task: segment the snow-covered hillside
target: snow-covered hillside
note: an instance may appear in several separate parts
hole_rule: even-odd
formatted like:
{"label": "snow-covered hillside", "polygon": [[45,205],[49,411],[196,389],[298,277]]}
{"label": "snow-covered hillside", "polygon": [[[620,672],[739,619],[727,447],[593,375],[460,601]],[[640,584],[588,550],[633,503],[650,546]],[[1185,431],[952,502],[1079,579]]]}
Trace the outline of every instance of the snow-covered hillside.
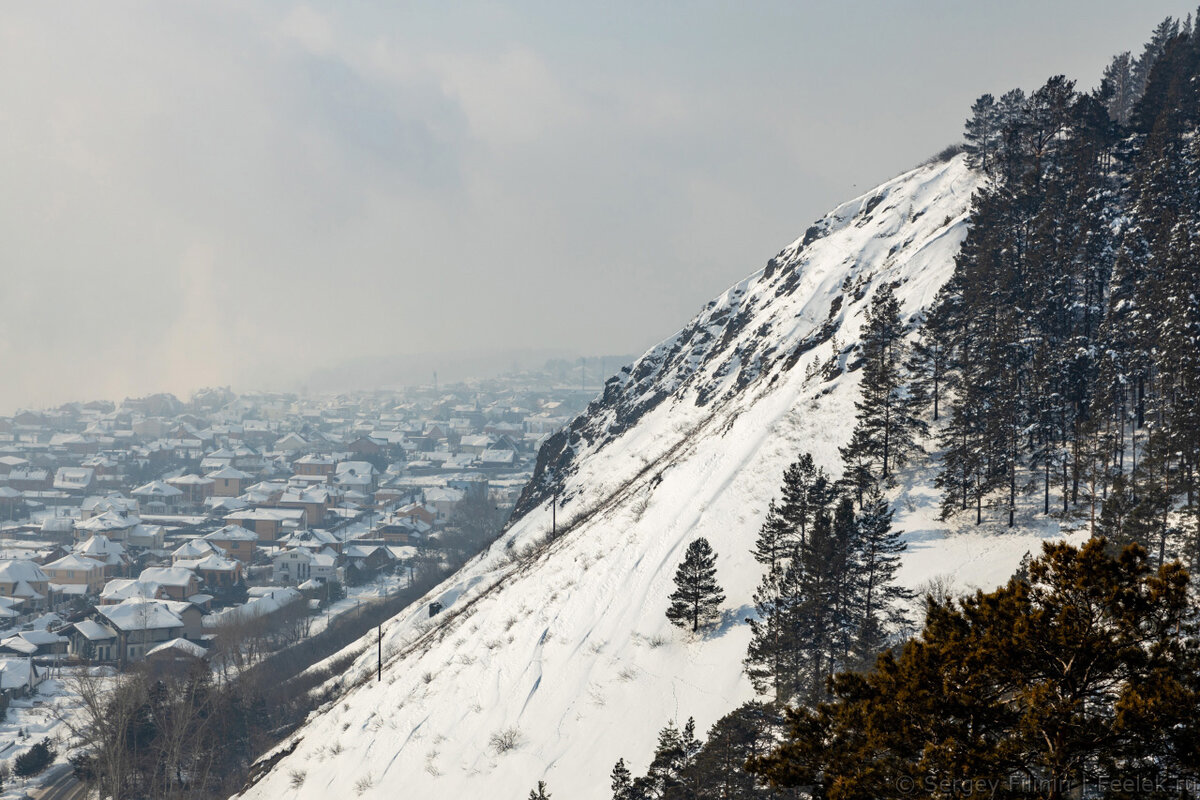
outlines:
{"label": "snow-covered hillside", "polygon": [[[872,291],[883,281],[895,282],[907,316],[927,305],[951,271],[976,179],[959,158],[911,171],[834,210],[758,272],[724,293],[683,329],[610,382],[603,397],[542,453],[536,485],[527,492],[520,517],[494,547],[429,596],[446,607],[431,621],[423,604],[385,626],[383,682],[365,681],[313,717],[283,748],[295,748],[245,794],[250,798],[324,798],[335,796],[438,798],[524,798],[540,778],[557,798],[607,798],[610,767],[622,755],[636,772],[644,770],[658,730],[668,720],[695,716],[700,731],[754,693],[742,672],[752,594],[762,572],[748,552],[785,466],[803,450],[836,470],[837,448],[850,436],[859,372],[843,371],[830,381],[809,368],[836,355],[845,368]],[[910,545],[901,577],[910,587],[947,574],[959,589],[1006,580],[1022,554],[1055,530],[952,529],[936,519],[929,467],[916,464],[893,494]],[[718,574],[728,597],[720,630],[695,639],[671,627],[664,618],[673,572],[689,542],[703,534],[718,552]],[[561,485],[560,536],[548,543],[550,490]],[[376,655],[373,641],[349,677],[373,676]],[[505,749],[497,738],[506,732],[515,746]]]}

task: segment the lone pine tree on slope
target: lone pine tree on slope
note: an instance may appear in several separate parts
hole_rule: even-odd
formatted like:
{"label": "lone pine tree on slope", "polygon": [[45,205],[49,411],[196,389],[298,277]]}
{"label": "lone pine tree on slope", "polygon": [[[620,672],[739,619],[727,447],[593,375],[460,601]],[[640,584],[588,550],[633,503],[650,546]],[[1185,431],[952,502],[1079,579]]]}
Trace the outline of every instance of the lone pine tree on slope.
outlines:
{"label": "lone pine tree on slope", "polygon": [[670,596],[671,604],[666,613],[667,618],[675,625],[682,628],[690,623],[693,632],[717,619],[720,606],[725,601],[725,595],[715,579],[715,555],[707,539],[702,537],[693,541],[688,547],[683,561],[679,566],[674,578],[676,589]]}

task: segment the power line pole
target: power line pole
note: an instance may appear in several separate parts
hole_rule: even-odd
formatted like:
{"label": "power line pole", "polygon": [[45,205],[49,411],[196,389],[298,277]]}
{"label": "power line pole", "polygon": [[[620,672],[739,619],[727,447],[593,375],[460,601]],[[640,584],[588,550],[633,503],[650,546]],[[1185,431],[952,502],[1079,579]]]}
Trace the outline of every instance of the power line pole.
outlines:
{"label": "power line pole", "polygon": [[382,672],[382,624],[380,623],[378,627],[377,650],[377,682],[381,682]]}

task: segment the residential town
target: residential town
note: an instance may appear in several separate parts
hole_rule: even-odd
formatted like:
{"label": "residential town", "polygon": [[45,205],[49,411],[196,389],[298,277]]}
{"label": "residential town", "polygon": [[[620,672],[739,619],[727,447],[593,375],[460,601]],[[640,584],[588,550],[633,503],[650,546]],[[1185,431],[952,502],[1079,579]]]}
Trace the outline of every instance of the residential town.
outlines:
{"label": "residential town", "polygon": [[56,664],[105,664],[120,668],[145,660],[206,659],[223,626],[254,619],[268,619],[289,607],[310,613],[351,588],[387,575],[398,586],[426,559],[439,560],[451,540],[484,515],[494,536],[529,476],[538,445],[585,406],[592,393],[531,382],[528,377],[320,399],[284,394],[237,395],[226,389],[204,390],[185,402],[170,395],[76,404],[0,418],[0,688],[6,699],[29,694]]}

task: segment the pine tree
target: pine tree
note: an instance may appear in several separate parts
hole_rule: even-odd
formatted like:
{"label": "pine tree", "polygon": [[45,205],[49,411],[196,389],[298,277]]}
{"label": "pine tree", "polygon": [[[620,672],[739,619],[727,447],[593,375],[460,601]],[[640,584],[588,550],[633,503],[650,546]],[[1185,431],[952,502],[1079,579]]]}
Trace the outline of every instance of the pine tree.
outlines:
{"label": "pine tree", "polygon": [[655,752],[646,775],[634,781],[634,790],[655,798],[665,798],[678,793],[683,781],[682,773],[689,763],[684,737],[672,720],[660,731]]}
{"label": "pine tree", "polygon": [[838,615],[839,587],[838,565],[845,563],[845,557],[838,549],[838,539],[835,535],[832,515],[826,510],[821,510],[814,521],[808,546],[802,549],[788,569],[792,574],[785,582],[793,593],[790,615],[791,645],[798,653],[795,683],[799,696],[804,702],[813,703],[825,696],[825,679],[837,669],[838,628],[841,621]]}
{"label": "pine tree", "polygon": [[[1200,650],[1195,645],[1197,608],[1188,591],[1188,576],[1178,563],[1151,570],[1144,549],[1134,546],[1113,557],[1098,538],[1077,549],[1065,544],[1046,545],[1042,557],[1029,564],[1029,580],[946,604],[933,603],[922,636],[909,641],[898,654],[884,653],[870,674],[841,674],[833,681],[833,702],[791,713],[785,743],[769,756],[751,761],[752,771],[780,787],[802,787],[809,796],[896,800],[913,795],[910,789],[962,776],[1009,788],[1004,797],[1075,797],[1096,774],[1118,774],[1151,786],[1181,786],[1197,780],[1200,761],[1200,694],[1194,678],[1200,668]],[[1013,784],[1013,775],[1023,776],[1031,785]],[[1128,796],[1158,796],[1152,792],[1134,792]],[[945,796],[967,796],[968,790]]]}
{"label": "pine tree", "polygon": [[678,568],[674,577],[676,589],[670,596],[671,604],[666,613],[667,618],[678,627],[685,627],[690,624],[693,632],[698,631],[701,626],[711,624],[719,618],[719,610],[726,597],[716,580],[715,556],[707,539],[702,537],[693,541],[688,547],[683,561]]}
{"label": "pine tree", "polygon": [[550,800],[551,796],[546,790],[546,782],[539,780],[536,789],[530,791],[529,800]]}
{"label": "pine tree", "polygon": [[914,596],[911,592],[896,583],[901,557],[906,548],[901,532],[892,528],[893,511],[877,488],[867,493],[862,513],[858,521],[859,555],[856,603],[858,612],[858,627],[852,662],[860,668],[868,667],[878,652],[883,648],[889,633],[901,630],[910,623],[904,609]]}
{"label": "pine tree", "polygon": [[802,453],[785,470],[781,486],[781,502],[778,509],[781,521],[788,534],[782,542],[784,546],[793,549],[804,546],[808,529],[818,509],[828,506],[832,502],[835,492],[833,483],[823,468],[816,466],[810,453]]}
{"label": "pine tree", "polygon": [[775,569],[794,549],[795,545],[790,534],[791,530],[776,507],[774,500],[769,502],[767,515],[761,528],[752,551],[755,560],[767,567],[769,571]]}
{"label": "pine tree", "polygon": [[758,694],[772,693],[777,704],[783,704],[798,692],[794,677],[798,674],[798,655],[791,624],[797,589],[795,585],[798,572],[789,565],[780,564],[767,570],[753,596],[756,616],[746,619],[752,635],[744,662],[745,671]]}
{"label": "pine tree", "polygon": [[966,122],[964,134],[965,144],[964,148],[969,166],[987,173],[991,172],[995,165],[995,159],[1000,137],[999,122],[995,99],[991,94],[984,94],[971,106],[971,115]]}
{"label": "pine tree", "polygon": [[1103,79],[1110,88],[1107,109],[1110,117],[1121,125],[1128,124],[1137,96],[1132,75],[1133,61],[1130,53],[1126,51],[1114,57],[1104,72]]}
{"label": "pine tree", "polygon": [[[912,454],[920,449],[915,438],[927,430],[919,415],[920,411],[907,389],[903,366],[909,358],[899,304],[891,286],[885,284],[877,290],[870,305],[861,339],[863,366],[860,401],[855,403],[857,423],[849,443],[841,452],[847,464],[870,463],[871,479],[887,479],[895,469],[904,465]],[[859,489],[860,499],[868,481],[860,470],[852,479]]]}
{"label": "pine tree", "polygon": [[782,719],[770,706],[752,700],[719,719],[709,730],[704,744],[694,761],[693,772],[698,789],[696,796],[698,800],[727,800],[734,798],[753,800],[775,796],[773,792],[761,784],[744,768],[748,761],[767,755],[776,743],[776,732],[781,728]]}
{"label": "pine tree", "polygon": [[634,793],[633,778],[622,757],[616,762],[610,775],[612,794],[612,800],[640,800],[640,796]]}

